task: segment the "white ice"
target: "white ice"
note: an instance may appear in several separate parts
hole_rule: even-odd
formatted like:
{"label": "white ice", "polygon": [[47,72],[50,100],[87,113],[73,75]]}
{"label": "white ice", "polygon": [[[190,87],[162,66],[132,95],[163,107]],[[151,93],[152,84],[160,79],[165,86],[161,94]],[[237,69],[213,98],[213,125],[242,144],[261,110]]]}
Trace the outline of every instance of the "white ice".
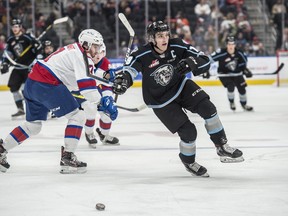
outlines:
{"label": "white ice", "polygon": [[[63,136],[66,118],[46,121],[40,134],[31,138],[9,152],[8,161],[11,166],[7,173],[0,173],[0,216],[94,216],[98,215],[117,216],[219,216],[284,216],[288,215],[288,88],[278,88],[274,86],[248,86],[248,104],[254,106],[255,112],[244,112],[241,108],[237,98],[237,111],[233,112],[229,110],[225,89],[219,86],[215,87],[203,87],[216,105],[230,144],[243,150],[245,159],[244,163],[230,164],[224,164],[220,162],[212,143],[206,133],[203,120],[194,114],[188,114],[198,129],[197,148],[197,161],[208,169],[211,178],[201,178],[192,176],[185,170],[178,157],[178,136],[170,134],[154,115],[152,110],[148,109],[135,113],[119,110],[119,117],[113,125],[111,134],[118,137],[121,142],[120,146],[104,146],[99,143],[97,149],[90,149],[84,138],[81,139],[76,154],[79,159],[88,163],[87,174],[69,175],[59,174],[60,148],[63,143]],[[0,92],[0,136],[4,139],[11,130],[20,124],[23,120],[11,121],[10,116],[16,109],[10,92]],[[119,105],[131,107],[139,106],[143,103],[140,88],[132,88],[124,95],[119,97]],[[95,209],[96,202],[106,204],[106,210],[101,212]]]}

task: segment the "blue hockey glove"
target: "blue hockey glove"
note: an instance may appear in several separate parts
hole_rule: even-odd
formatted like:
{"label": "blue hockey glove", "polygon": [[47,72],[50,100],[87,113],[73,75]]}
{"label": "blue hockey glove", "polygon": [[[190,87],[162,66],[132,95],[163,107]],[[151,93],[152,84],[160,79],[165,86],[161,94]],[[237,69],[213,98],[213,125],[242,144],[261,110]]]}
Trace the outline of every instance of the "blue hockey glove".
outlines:
{"label": "blue hockey glove", "polygon": [[243,71],[244,75],[248,78],[251,78],[253,75],[251,71],[247,68],[246,67]]}
{"label": "blue hockey glove", "polygon": [[115,78],[115,76],[123,70],[123,69],[122,65],[121,67],[113,68],[109,69],[109,70],[104,72],[103,77],[108,80],[112,82],[114,82]]}
{"label": "blue hockey glove", "polygon": [[114,102],[112,97],[110,96],[106,96],[101,98],[100,103],[98,107],[98,111],[102,111],[109,116],[112,121],[113,121],[117,118],[118,114],[117,106],[114,105]]}

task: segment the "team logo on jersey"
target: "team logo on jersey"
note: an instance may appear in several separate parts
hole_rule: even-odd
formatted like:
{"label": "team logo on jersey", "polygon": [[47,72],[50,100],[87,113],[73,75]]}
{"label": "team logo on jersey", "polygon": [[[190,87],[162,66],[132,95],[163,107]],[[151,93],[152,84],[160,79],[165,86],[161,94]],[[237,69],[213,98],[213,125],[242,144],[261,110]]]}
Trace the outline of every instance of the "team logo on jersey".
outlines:
{"label": "team logo on jersey", "polygon": [[157,59],[155,60],[153,60],[151,64],[150,63],[149,68],[152,68],[158,65],[159,65],[159,60]]}
{"label": "team logo on jersey", "polygon": [[169,84],[172,78],[173,74],[173,69],[172,65],[168,64],[164,65],[163,65],[158,68],[157,69],[157,70],[153,72],[150,76],[154,76],[154,81],[155,79],[156,83],[162,85],[160,86],[165,86]]}
{"label": "team logo on jersey", "polygon": [[232,60],[234,61],[230,61],[230,62],[226,64],[226,67],[231,71],[235,71],[235,70],[237,66],[237,60]]}
{"label": "team logo on jersey", "polygon": [[237,67],[238,62],[237,59],[233,59],[235,60],[229,62],[225,65],[226,67],[227,68],[231,71],[235,71]]}

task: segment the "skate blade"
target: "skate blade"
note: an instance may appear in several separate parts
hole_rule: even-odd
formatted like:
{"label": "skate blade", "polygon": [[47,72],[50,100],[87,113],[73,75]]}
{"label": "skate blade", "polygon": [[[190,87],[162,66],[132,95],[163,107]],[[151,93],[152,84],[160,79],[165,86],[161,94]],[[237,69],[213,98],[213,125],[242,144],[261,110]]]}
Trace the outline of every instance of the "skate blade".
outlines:
{"label": "skate blade", "polygon": [[0,171],[4,173],[7,171],[7,168],[1,165],[0,166]]}
{"label": "skate blade", "polygon": [[61,166],[60,173],[63,174],[82,174],[87,172],[86,167],[82,167],[78,168],[67,166]]}
{"label": "skate blade", "polygon": [[118,143],[110,143],[103,141],[102,144],[108,146],[119,146],[120,145],[119,141]]}
{"label": "skate blade", "polygon": [[205,173],[202,175],[198,175],[191,173],[192,176],[199,177],[207,178],[211,176],[206,172],[207,173]]}
{"label": "skate blade", "polygon": [[221,155],[220,160],[222,163],[237,163],[245,161],[244,160],[244,158],[242,156],[237,158],[234,158],[222,156]]}

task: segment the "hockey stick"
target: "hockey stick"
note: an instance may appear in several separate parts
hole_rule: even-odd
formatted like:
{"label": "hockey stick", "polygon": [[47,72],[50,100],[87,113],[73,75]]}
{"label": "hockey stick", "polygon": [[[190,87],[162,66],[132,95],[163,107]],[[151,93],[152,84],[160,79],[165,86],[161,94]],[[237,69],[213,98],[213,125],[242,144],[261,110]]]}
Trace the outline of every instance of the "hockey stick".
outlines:
{"label": "hockey stick", "polygon": [[269,73],[256,73],[252,75],[275,75],[279,73],[282,69],[284,67],[284,63],[281,63],[277,69],[273,72]]}
{"label": "hockey stick", "polygon": [[[125,63],[126,61],[130,55],[133,42],[135,34],[135,32],[128,21],[126,17],[123,13],[119,13],[118,16],[120,20],[128,31],[129,32],[129,36],[130,36],[128,44],[127,49],[125,56]],[[116,102],[117,102],[118,96],[118,94],[116,94],[114,100]]]}
{"label": "hockey stick", "polygon": [[133,112],[138,112],[148,107],[147,106],[146,104],[143,104],[135,108],[129,108],[117,105],[118,108],[128,111]]}
{"label": "hockey stick", "polygon": [[[146,108],[147,108],[146,104],[143,104],[138,107],[134,108],[129,108],[118,105],[115,105],[120,109],[121,109],[132,112],[138,112]],[[86,98],[82,95],[72,94],[73,97],[81,99],[85,99]]]}
{"label": "hockey stick", "polygon": [[11,58],[6,49],[3,54],[3,56],[7,58],[12,65],[18,68],[19,67],[21,69],[28,69],[29,67],[29,66],[18,63]]}
{"label": "hockey stick", "polygon": [[[277,69],[273,72],[269,73],[253,73],[253,76],[262,75],[276,75],[281,71],[284,66],[284,63],[281,63]],[[241,73],[237,73],[233,74],[232,73],[228,74],[218,74],[215,76],[220,77],[234,77],[244,75],[242,72]]]}
{"label": "hockey stick", "polygon": [[[59,24],[65,22],[69,21],[68,20],[68,16],[64,17],[54,20],[53,23],[48,26],[36,39],[38,42],[53,26],[54,25]],[[21,57],[27,53],[30,49],[32,46],[33,45],[29,45],[20,55],[20,57]]]}

